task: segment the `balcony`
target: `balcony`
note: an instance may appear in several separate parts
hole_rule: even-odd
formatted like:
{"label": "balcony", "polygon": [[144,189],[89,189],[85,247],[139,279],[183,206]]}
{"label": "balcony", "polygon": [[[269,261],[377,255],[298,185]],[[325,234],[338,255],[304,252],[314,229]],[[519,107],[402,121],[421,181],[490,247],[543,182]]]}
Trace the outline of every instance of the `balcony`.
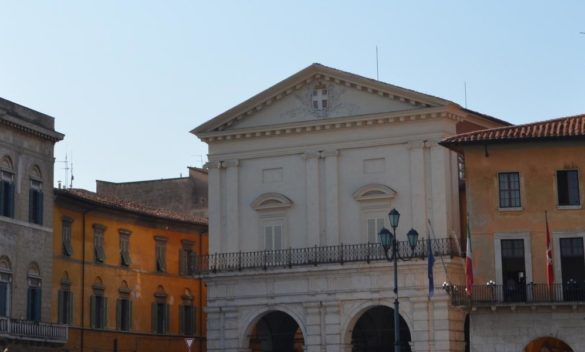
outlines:
{"label": "balcony", "polygon": [[27,321],[2,317],[0,317],[0,338],[16,339],[21,340],[63,344],[67,342],[68,334],[68,328],[66,325],[62,325],[40,322]]}
{"label": "balcony", "polygon": [[465,291],[465,286],[449,286],[445,288],[451,297],[452,305],[460,307],[482,307],[533,305],[573,305],[585,303],[585,285],[576,283],[562,284],[552,284],[549,288],[549,284],[529,284],[511,287],[502,285],[474,285],[472,289],[472,295],[468,296]]}
{"label": "balcony", "polygon": [[[236,272],[246,270],[264,270],[289,268],[301,266],[316,266],[325,264],[366,263],[377,261],[385,261],[386,259],[382,246],[377,243],[360,244],[329,246],[317,246],[313,247],[264,251],[223,253],[207,255],[196,258],[194,265],[194,272],[198,274],[210,274],[226,272]],[[452,238],[431,239],[431,245],[435,257],[444,256],[454,257],[460,254]],[[414,256],[423,259],[428,255],[427,240],[419,240],[414,250]],[[412,253],[407,241],[400,241],[397,246],[401,255],[407,256]]]}

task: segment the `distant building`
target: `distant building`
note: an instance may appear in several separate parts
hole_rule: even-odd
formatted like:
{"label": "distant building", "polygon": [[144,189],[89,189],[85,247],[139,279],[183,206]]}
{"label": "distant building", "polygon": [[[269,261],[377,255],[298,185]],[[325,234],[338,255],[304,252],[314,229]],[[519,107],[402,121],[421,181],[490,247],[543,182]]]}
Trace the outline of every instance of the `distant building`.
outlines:
{"label": "distant building", "polygon": [[128,351],[153,352],[186,350],[184,338],[193,338],[192,351],[204,351],[206,333],[204,307],[206,303],[206,291],[202,281],[194,279],[194,264],[198,257],[207,253],[207,219],[195,216],[190,216],[163,209],[156,209],[79,189],[56,189],[54,220],[55,224],[53,282],[53,320],[69,325],[69,339],[65,347],[69,351]]}
{"label": "distant building", "polygon": [[[470,351],[518,351],[531,352],[554,351],[560,352],[585,351],[585,319],[585,214],[584,203],[585,137],[585,115],[581,115],[515,126],[498,128],[462,134],[443,140],[442,144],[464,155],[465,163],[465,184],[472,242],[474,285],[471,297],[465,295],[463,287],[450,287],[453,303],[470,312],[469,333],[471,340]],[[547,212],[554,283],[548,285],[547,228],[545,212]]]}
{"label": "distant building", "polygon": [[64,343],[67,338],[67,326],[50,324],[53,294],[50,287],[52,275],[52,253],[53,231],[52,227],[54,150],[55,143],[63,139],[64,135],[54,130],[54,118],[12,102],[0,98],[0,351],[7,347],[12,351],[42,351]]}
{"label": "distant building", "polygon": [[446,293],[438,288],[432,298],[428,299],[427,256],[428,220],[432,223],[435,234],[431,241],[437,261],[434,274],[436,286],[449,279],[463,279],[463,264],[458,245],[461,234],[457,154],[439,145],[439,141],[457,133],[507,125],[504,121],[468,110],[450,101],[317,64],[313,64],[196,128],[192,132],[209,145],[209,186],[210,256],[201,263],[201,271],[208,285],[208,351],[307,351],[311,352],[390,351],[394,343],[393,272],[378,241],[378,233],[382,226],[389,227],[388,212],[394,207],[402,214],[396,234],[404,257],[412,253],[406,242],[406,234],[412,227],[421,234],[410,262],[399,262],[400,332],[403,352],[418,351],[450,352],[463,350],[465,313],[452,307]]}
{"label": "distant building", "polygon": [[160,208],[188,215],[194,215],[207,217],[207,181],[208,175],[206,170],[193,167],[189,167],[189,176],[177,178],[117,183],[97,180],[96,183],[96,192],[100,195],[122,199],[145,205],[152,208]]}

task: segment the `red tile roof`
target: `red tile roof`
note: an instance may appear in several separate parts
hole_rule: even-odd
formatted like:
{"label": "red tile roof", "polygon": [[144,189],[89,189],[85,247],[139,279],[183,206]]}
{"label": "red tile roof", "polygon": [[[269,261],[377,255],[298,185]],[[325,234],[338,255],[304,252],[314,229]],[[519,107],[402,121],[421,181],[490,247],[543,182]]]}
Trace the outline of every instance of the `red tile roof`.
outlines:
{"label": "red tile roof", "polygon": [[105,197],[96,193],[83,189],[55,189],[54,192],[57,197],[61,196],[91,203],[95,205],[117,210],[126,211],[139,215],[153,217],[161,219],[208,226],[208,219],[206,218],[182,214],[164,209],[151,208],[135,203],[111,197]]}
{"label": "red tile roof", "polygon": [[579,139],[585,139],[585,114],[543,121],[520,125],[502,127],[482,130],[461,134],[444,139],[440,144],[447,146],[482,143],[492,143],[521,141],[542,140]]}

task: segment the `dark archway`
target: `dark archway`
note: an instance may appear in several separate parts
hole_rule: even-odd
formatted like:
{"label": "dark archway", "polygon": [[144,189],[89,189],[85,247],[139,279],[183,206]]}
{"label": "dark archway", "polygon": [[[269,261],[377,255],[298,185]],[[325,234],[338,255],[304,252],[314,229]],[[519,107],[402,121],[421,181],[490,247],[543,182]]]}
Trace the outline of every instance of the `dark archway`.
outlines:
{"label": "dark archway", "polygon": [[532,341],[524,348],[523,352],[574,352],[572,348],[568,346],[565,342],[553,337],[542,337]]}
{"label": "dark archway", "polygon": [[267,314],[260,319],[256,324],[250,336],[250,350],[253,352],[302,352],[304,348],[304,340],[302,332],[299,326],[294,319],[284,312],[279,311],[275,311]]}
{"label": "dark archway", "polygon": [[[382,352],[393,351],[394,343],[394,310],[385,306],[376,306],[368,310],[360,317],[355,326],[352,333],[352,352]],[[409,329],[404,319],[400,316],[400,331],[401,351],[406,352],[411,352],[410,341],[411,343],[411,337]]]}

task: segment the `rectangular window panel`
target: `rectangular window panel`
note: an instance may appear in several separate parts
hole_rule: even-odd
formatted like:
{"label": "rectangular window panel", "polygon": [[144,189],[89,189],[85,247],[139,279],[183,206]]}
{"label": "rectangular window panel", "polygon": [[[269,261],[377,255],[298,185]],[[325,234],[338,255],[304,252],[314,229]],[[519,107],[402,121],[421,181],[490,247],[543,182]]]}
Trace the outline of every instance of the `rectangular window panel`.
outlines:
{"label": "rectangular window panel", "polygon": [[63,219],[65,220],[62,220],[62,243],[63,255],[70,257],[72,253],[71,232],[72,224],[71,220],[67,219]]}
{"label": "rectangular window panel", "polygon": [[514,208],[521,207],[520,180],[518,172],[509,172],[505,173],[498,173],[499,193],[499,204],[500,208]]}
{"label": "rectangular window panel", "polygon": [[7,217],[14,217],[14,178],[13,174],[4,171],[0,171],[0,215]]}
{"label": "rectangular window panel", "polygon": [[4,317],[8,315],[8,297],[9,299],[8,287],[9,283],[0,281],[0,316],[4,316]]}
{"label": "rectangular window panel", "polygon": [[579,187],[578,170],[562,170],[557,172],[557,184],[558,206],[576,206],[580,205],[580,196]]}
{"label": "rectangular window panel", "polygon": [[154,239],[156,240],[155,245],[156,267],[156,271],[159,272],[165,272],[166,270],[166,244],[165,240],[157,236],[158,239]]}
{"label": "rectangular window panel", "polygon": [[29,193],[29,221],[35,224],[41,225],[43,222],[43,200],[42,183],[35,180],[31,180],[30,188]]}
{"label": "rectangular window panel", "polygon": [[130,307],[131,303],[128,299],[124,298],[118,300],[117,305],[117,324],[118,330],[123,331],[130,331],[130,319],[131,321],[130,312]]}

